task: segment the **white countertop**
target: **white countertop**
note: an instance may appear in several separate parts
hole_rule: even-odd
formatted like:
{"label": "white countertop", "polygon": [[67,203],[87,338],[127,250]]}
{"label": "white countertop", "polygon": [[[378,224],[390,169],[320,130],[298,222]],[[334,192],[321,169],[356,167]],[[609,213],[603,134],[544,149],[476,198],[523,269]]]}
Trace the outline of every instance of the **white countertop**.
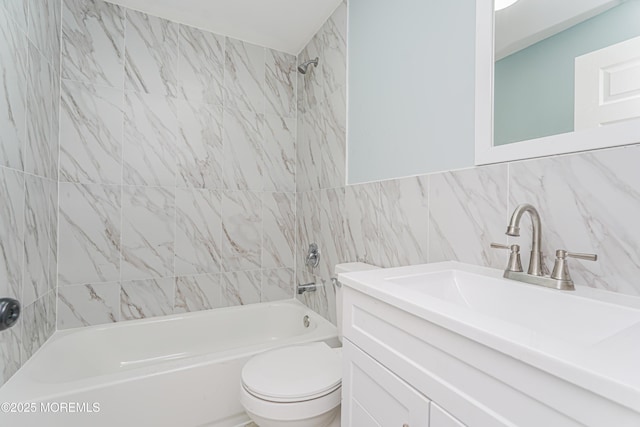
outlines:
{"label": "white countertop", "polygon": [[[513,357],[542,370],[640,412],[640,298],[579,286],[576,291],[560,291],[501,278],[503,271],[455,262],[440,263],[340,274],[339,279],[342,284]],[[457,274],[463,284],[455,283]]]}

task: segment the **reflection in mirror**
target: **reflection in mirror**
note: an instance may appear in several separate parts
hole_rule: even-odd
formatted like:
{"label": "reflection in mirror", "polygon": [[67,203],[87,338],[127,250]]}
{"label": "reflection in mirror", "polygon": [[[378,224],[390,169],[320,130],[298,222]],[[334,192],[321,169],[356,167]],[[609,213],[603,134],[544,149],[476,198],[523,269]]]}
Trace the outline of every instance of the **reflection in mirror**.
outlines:
{"label": "reflection in mirror", "polygon": [[640,0],[520,0],[513,5],[495,13],[494,122],[494,145],[500,145],[616,123],[640,118]]}

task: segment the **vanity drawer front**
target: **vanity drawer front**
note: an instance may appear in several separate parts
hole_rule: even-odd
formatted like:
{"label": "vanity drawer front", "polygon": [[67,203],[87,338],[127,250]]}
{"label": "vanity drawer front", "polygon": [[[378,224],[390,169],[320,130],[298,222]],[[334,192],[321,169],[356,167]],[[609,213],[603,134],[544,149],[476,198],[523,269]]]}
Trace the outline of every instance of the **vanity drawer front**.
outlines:
{"label": "vanity drawer front", "polygon": [[353,427],[372,427],[379,426],[384,427],[391,426],[428,427],[430,403],[428,399],[373,359],[364,353],[346,339],[343,348],[343,358],[344,364],[342,425]]}
{"label": "vanity drawer front", "polygon": [[613,418],[618,426],[633,426],[637,418],[629,415],[629,411],[613,402],[604,400],[595,394],[458,334],[347,287],[344,287],[343,331],[346,338],[463,423],[474,427],[499,426],[538,427],[544,425],[558,427],[597,426],[608,425]]}

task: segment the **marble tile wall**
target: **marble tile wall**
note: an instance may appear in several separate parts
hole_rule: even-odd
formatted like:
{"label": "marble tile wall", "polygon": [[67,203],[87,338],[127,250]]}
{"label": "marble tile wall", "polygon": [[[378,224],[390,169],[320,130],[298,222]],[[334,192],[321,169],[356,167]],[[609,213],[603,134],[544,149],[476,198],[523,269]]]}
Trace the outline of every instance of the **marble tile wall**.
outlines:
{"label": "marble tile wall", "polygon": [[335,321],[335,293],[330,281],[335,263],[361,261],[385,267],[453,260],[501,269],[507,265],[507,253],[489,248],[491,242],[521,244],[525,269],[530,249],[531,231],[527,221],[520,238],[509,238],[504,234],[511,212],[520,203],[531,203],[539,209],[543,226],[543,247],[548,268],[552,268],[555,250],[560,248],[599,255],[598,262],[571,260],[571,273],[576,284],[640,297],[639,271],[640,229],[636,220],[640,215],[640,173],[636,166],[640,160],[640,145],[453,171],[387,181],[306,192],[298,195],[298,223],[299,245],[316,240],[325,259],[316,271],[310,272],[299,259],[297,281],[304,283],[312,281],[322,285],[318,292],[302,295],[301,300],[330,320]]}
{"label": "marble tile wall", "polygon": [[293,297],[296,189],[296,57],[172,22],[99,0],[62,0],[62,75],[60,144],[58,306],[57,328],[63,329]]}
{"label": "marble tile wall", "polygon": [[[298,126],[297,227],[296,283],[314,282],[320,285],[318,291],[297,297],[330,321],[335,321],[335,291],[330,281],[335,263],[361,261],[385,267],[452,260],[504,269],[509,254],[489,247],[491,242],[520,244],[526,269],[531,238],[530,229],[525,229],[520,238],[508,238],[504,233],[511,213],[519,203],[529,202],[538,208],[542,216],[544,252],[549,269],[553,264],[555,250],[561,248],[600,255],[597,262],[570,261],[572,276],[578,286],[588,286],[640,297],[640,227],[637,220],[640,216],[640,145],[515,162],[356,185],[345,185],[344,165],[345,141],[345,57],[344,38],[346,7],[343,3],[297,58],[299,62],[320,56],[320,66],[298,77]],[[319,243],[321,261],[318,269],[310,270],[304,264],[304,252],[311,242]]]}
{"label": "marble tile wall", "polygon": [[55,330],[57,263],[57,201],[58,137],[60,81],[60,26],[61,2],[57,0],[13,0],[0,4],[0,81],[4,82],[0,104],[0,255],[0,297],[13,297],[22,303],[22,316],[14,327],[0,333],[0,386],[6,382],[35,352]]}

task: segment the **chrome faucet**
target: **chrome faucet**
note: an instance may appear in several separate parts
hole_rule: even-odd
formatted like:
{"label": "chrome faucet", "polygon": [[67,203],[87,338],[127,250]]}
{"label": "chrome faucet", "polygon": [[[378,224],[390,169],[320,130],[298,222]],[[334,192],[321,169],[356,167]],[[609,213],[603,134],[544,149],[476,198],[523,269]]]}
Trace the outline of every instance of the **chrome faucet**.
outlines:
{"label": "chrome faucet", "polygon": [[514,211],[511,217],[506,233],[507,235],[516,237],[520,236],[520,221],[525,212],[529,213],[531,218],[533,231],[532,236],[532,242],[530,260],[528,270],[528,274],[538,276],[542,276],[549,273],[545,265],[541,250],[541,222],[539,214],[535,207],[530,204],[520,204]]}

